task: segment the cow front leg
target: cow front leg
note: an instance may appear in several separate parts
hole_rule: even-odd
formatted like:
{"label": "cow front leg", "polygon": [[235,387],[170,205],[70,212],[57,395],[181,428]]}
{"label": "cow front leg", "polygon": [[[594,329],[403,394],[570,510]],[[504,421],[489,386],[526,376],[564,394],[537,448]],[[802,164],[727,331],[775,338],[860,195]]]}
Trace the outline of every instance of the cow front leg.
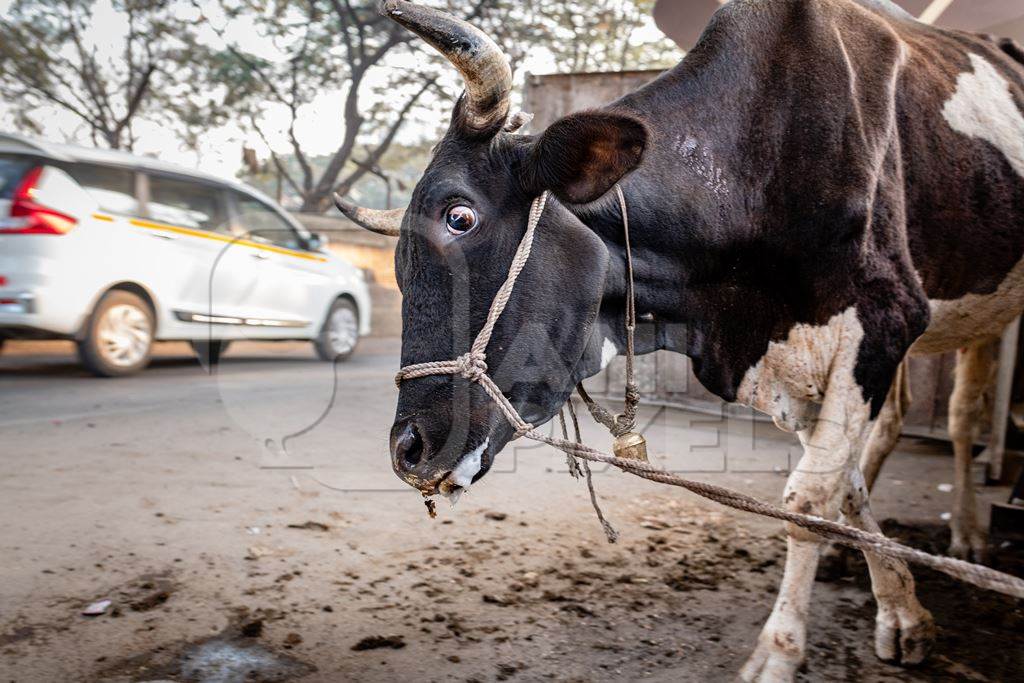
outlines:
{"label": "cow front leg", "polygon": [[987,544],[985,534],[978,526],[972,472],[973,444],[983,412],[982,397],[990,382],[993,365],[992,347],[987,341],[960,349],[957,353],[957,361],[954,387],[949,404],[949,430],[955,455],[954,498],[950,520],[951,534],[950,555],[963,559],[973,559],[980,562],[984,560]]}
{"label": "cow front leg", "polygon": [[[911,400],[906,360],[899,367],[882,409],[874,421],[859,460],[859,466],[867,492],[870,493],[884,463],[897,444],[902,430],[905,414]],[[849,575],[849,562],[854,551],[846,547],[829,543],[822,552],[821,565],[818,575],[831,578]]]}
{"label": "cow front leg", "polygon": [[[934,622],[930,613],[921,605],[916,596],[914,578],[905,562],[865,552],[877,608],[875,639],[876,655],[884,661],[905,665],[919,664],[927,655],[935,636]],[[848,524],[873,533],[882,533],[870,509],[868,498],[868,489],[859,470],[852,470],[849,491],[841,508]]]}
{"label": "cow front leg", "polygon": [[[784,495],[786,509],[836,520],[850,483],[849,473],[857,461],[868,425],[869,408],[852,382],[841,382],[827,393],[818,418],[812,428],[799,434],[805,451],[788,481]],[[780,591],[771,614],[760,635],[755,650],[739,674],[744,681],[774,682],[792,680],[804,658],[808,608],[823,539],[794,525],[787,525],[787,557]]]}
{"label": "cow front leg", "polygon": [[790,536],[787,540],[787,554],[783,578],[775,605],[759,636],[755,649],[741,670],[740,677],[743,681],[769,683],[792,681],[804,658],[806,639],[806,624],[808,608],[821,545],[820,541],[802,540]]}

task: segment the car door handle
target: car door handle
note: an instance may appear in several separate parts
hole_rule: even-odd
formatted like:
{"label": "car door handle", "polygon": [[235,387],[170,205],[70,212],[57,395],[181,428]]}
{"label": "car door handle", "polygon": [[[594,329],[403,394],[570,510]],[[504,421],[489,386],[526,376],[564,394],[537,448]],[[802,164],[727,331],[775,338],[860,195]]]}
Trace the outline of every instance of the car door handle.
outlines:
{"label": "car door handle", "polygon": [[251,253],[251,257],[258,260],[265,260],[270,257],[265,253],[260,251],[256,251]]}
{"label": "car door handle", "polygon": [[152,237],[163,240],[167,241],[171,241],[177,239],[176,235],[172,235],[164,233],[157,232],[149,233]]}

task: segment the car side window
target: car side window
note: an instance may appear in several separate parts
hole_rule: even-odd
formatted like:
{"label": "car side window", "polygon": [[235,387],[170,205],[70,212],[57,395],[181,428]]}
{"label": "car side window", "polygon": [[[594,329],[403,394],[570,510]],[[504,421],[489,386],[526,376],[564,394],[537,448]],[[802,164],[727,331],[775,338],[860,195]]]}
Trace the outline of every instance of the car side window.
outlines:
{"label": "car side window", "polygon": [[291,249],[300,250],[304,248],[303,242],[294,228],[275,211],[265,204],[254,198],[238,193],[234,194],[238,215],[238,221],[250,240],[257,242],[264,242]]}
{"label": "car side window", "polygon": [[140,215],[140,208],[135,192],[135,171],[128,169],[83,163],[75,163],[60,166],[95,199],[102,210],[122,215]]}
{"label": "car side window", "polygon": [[154,175],[149,175],[149,200],[147,205],[149,216],[153,220],[173,225],[198,229],[227,234],[231,234],[229,221],[222,190],[214,186],[172,178]]}

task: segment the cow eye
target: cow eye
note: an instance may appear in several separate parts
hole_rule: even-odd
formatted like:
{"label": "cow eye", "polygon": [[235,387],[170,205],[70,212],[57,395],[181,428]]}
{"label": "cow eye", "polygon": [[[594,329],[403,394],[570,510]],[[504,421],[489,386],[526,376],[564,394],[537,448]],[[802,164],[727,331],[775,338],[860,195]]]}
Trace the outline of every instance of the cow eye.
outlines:
{"label": "cow eye", "polygon": [[455,205],[448,209],[446,216],[446,223],[448,231],[455,235],[460,235],[471,230],[477,225],[478,219],[474,210],[468,206],[462,205]]}

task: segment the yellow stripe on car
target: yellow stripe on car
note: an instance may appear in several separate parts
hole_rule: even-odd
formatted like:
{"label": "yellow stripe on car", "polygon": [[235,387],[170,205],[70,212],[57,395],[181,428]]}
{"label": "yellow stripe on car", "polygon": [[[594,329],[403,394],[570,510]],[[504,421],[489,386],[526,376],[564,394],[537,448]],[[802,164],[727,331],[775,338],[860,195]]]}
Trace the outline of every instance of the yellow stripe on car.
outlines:
{"label": "yellow stripe on car", "polygon": [[[248,240],[198,229],[189,228],[133,218],[127,221],[133,226],[147,229],[164,231],[194,237],[227,243],[232,243],[237,245],[287,256],[319,262],[326,262],[325,258],[317,255],[268,244],[264,244]],[[114,220],[110,217],[94,214],[94,217],[104,220]]]}

